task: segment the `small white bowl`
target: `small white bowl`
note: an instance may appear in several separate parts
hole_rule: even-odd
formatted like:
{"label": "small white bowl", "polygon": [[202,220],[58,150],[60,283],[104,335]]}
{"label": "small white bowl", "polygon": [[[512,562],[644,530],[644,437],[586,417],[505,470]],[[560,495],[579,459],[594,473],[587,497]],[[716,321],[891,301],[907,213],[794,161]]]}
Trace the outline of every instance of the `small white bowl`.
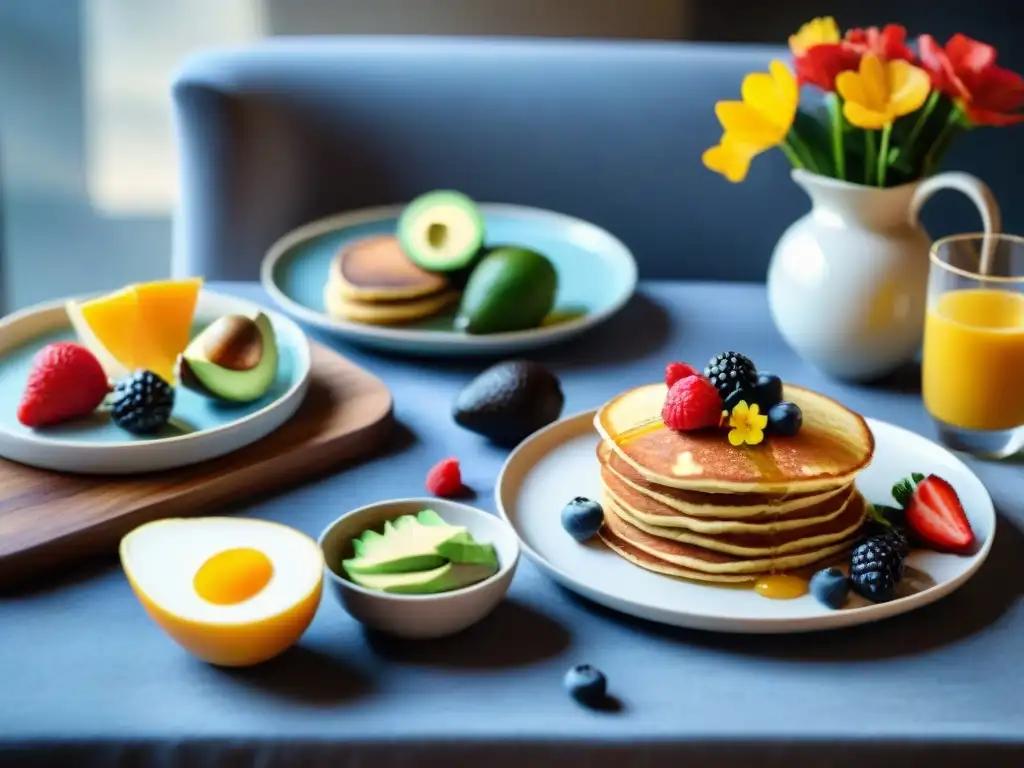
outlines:
{"label": "small white bowl", "polygon": [[[327,578],[334,596],[351,616],[368,627],[391,635],[408,638],[437,638],[457,633],[480,621],[498,605],[507,593],[519,560],[519,543],[511,527],[498,517],[468,505],[433,497],[386,500],[355,509],[338,518],[325,529],[318,540],[325,559]],[[494,544],[499,563],[499,571],[485,580],[461,589],[426,595],[401,595],[366,589],[348,579],[341,566],[342,559],[353,556],[351,541],[367,529],[380,530],[384,523],[405,514],[415,514],[429,507],[448,523],[465,527],[477,541]]]}

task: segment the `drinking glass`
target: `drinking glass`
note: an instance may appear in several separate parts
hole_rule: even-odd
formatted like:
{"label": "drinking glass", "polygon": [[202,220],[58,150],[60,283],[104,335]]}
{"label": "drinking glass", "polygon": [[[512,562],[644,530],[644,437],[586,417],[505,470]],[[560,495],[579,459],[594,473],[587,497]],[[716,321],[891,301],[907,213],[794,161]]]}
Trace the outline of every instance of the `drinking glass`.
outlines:
{"label": "drinking glass", "polygon": [[1024,238],[1010,235],[967,234],[942,238],[932,245],[924,339],[922,382],[924,406],[936,422],[940,441],[950,448],[983,457],[1003,458],[1024,447]]}

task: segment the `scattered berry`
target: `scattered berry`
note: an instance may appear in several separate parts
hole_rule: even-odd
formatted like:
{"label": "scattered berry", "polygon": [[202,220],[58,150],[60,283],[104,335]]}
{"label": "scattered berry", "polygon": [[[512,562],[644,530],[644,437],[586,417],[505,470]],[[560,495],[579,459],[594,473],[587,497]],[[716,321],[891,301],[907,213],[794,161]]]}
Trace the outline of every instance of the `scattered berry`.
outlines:
{"label": "scattered berry", "polygon": [[567,691],[580,703],[592,707],[600,707],[607,701],[607,681],[605,675],[593,666],[585,664],[572,667],[566,674],[564,678],[564,684]]}
{"label": "scattered berry", "polygon": [[784,401],[772,406],[768,412],[768,431],[772,434],[782,436],[792,436],[798,433],[802,425],[802,412],[799,406],[794,403]]}
{"label": "scattered berry", "polygon": [[849,581],[853,590],[864,597],[874,602],[885,602],[893,598],[895,589],[904,574],[904,556],[900,550],[899,544],[886,534],[870,536],[857,545],[851,552]]}
{"label": "scattered berry", "polygon": [[716,388],[723,399],[736,389],[751,390],[757,383],[757,372],[753,362],[746,357],[734,351],[717,354],[704,369],[704,374]]}
{"label": "scattered berry", "polygon": [[584,542],[593,537],[597,532],[603,522],[604,515],[602,507],[599,503],[585,497],[575,497],[561,510],[561,522],[564,529],[577,541]]}
{"label": "scattered berry", "polygon": [[458,460],[454,458],[447,458],[437,463],[429,471],[426,478],[426,487],[429,492],[440,497],[454,496],[459,494],[463,488],[460,466]]}
{"label": "scattered berry", "polygon": [[129,377],[116,383],[111,408],[111,417],[115,424],[129,432],[139,435],[150,434],[160,429],[168,422],[175,400],[175,390],[159,375],[147,370],[138,370]]}
{"label": "scattered berry", "polygon": [[746,401],[748,405],[752,404],[751,395],[748,391],[741,389],[734,389],[724,400],[724,410],[731,414],[734,408],[742,401]]}
{"label": "scattered berry", "polygon": [[975,537],[957,494],[949,483],[936,475],[929,475],[917,484],[906,510],[906,522],[913,534],[924,544],[939,551],[966,554],[973,548]]}
{"label": "scattered berry", "polygon": [[689,431],[719,425],[721,418],[722,402],[717,390],[708,380],[700,376],[690,376],[675,383],[669,390],[662,412],[662,418],[667,427],[674,430]]}
{"label": "scattered berry", "polygon": [[758,403],[762,412],[766,413],[774,406],[780,403],[783,397],[783,382],[779,376],[761,371],[757,376],[756,383],[752,394],[754,402]]}
{"label": "scattered berry", "polygon": [[665,377],[665,383],[670,388],[678,381],[693,375],[700,375],[700,372],[688,364],[680,362],[671,362],[666,366]]}
{"label": "scattered berry", "polygon": [[811,578],[809,586],[812,595],[820,602],[830,608],[838,610],[846,604],[850,590],[850,584],[846,575],[838,568],[832,567],[817,571]]}
{"label": "scattered berry", "polygon": [[84,346],[70,342],[58,342],[44,346],[35,356],[17,412],[17,418],[23,425],[33,428],[42,427],[89,415],[99,406],[110,390],[106,375],[96,357]]}

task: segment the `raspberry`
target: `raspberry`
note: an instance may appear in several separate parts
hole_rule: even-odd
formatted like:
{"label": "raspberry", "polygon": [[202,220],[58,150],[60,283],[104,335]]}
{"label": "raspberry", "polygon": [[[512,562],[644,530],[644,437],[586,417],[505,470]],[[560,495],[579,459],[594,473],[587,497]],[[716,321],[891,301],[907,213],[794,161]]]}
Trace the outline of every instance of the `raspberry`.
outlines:
{"label": "raspberry", "polygon": [[673,384],[668,393],[662,412],[663,421],[670,429],[682,431],[695,430],[719,425],[722,411],[722,400],[716,388],[704,377],[693,374]]}
{"label": "raspberry", "polygon": [[665,382],[667,386],[671,388],[676,382],[689,376],[700,375],[697,370],[685,363],[679,362],[671,362],[666,366],[665,377]]}
{"label": "raspberry", "polygon": [[70,342],[56,342],[43,347],[35,356],[17,412],[17,419],[27,427],[41,427],[89,415],[101,404],[110,389],[106,375],[96,357],[84,346]]}
{"label": "raspberry", "polygon": [[446,458],[431,468],[426,477],[426,487],[429,492],[440,497],[444,497],[457,495],[463,489],[460,467],[458,460],[454,458]]}

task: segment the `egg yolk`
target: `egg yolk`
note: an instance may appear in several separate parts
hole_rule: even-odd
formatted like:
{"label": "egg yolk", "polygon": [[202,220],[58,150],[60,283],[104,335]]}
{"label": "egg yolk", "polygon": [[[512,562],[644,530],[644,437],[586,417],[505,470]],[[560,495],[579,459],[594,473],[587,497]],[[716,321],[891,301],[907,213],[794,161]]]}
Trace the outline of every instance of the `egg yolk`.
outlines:
{"label": "egg yolk", "polygon": [[231,605],[243,602],[255,596],[267,585],[273,575],[273,567],[269,558],[260,551],[250,548],[235,548],[218,553],[204,562],[195,575],[193,584],[196,592],[201,598],[218,605]]}

